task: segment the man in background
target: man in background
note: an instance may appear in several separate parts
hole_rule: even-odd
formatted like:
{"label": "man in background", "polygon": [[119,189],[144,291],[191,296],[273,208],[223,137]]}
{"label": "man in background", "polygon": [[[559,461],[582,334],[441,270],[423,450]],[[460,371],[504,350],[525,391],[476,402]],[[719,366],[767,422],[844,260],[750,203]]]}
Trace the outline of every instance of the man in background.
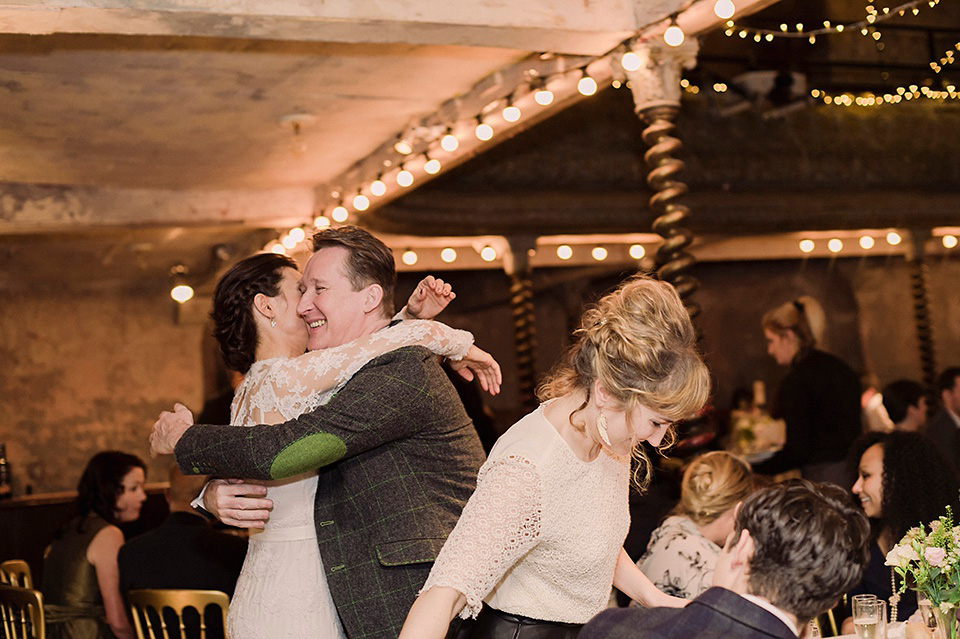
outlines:
{"label": "man in background", "polygon": [[960,367],[950,367],[943,371],[938,379],[937,388],[941,402],[942,408],[930,421],[927,431],[927,435],[937,446],[955,469],[960,470],[960,437],[957,432],[960,427]]}
{"label": "man in background", "polygon": [[816,484],[802,479],[762,488],[745,499],[737,512],[735,528],[719,557],[714,574],[714,585],[684,608],[635,608],[613,609],[601,613],[583,628],[578,639],[755,639],[759,638],[796,639],[809,621],[835,604],[841,595],[859,582],[868,560],[869,524],[861,509],[853,504],[844,490],[832,484]]}
{"label": "man in background", "polygon": [[119,553],[120,583],[121,591],[125,593],[134,589],[187,589],[218,590],[232,595],[246,553],[247,543],[245,538],[214,530],[208,520],[191,507],[191,501],[197,496],[207,480],[207,476],[185,476],[173,462],[169,471],[169,489],[165,492],[171,514],[158,528],[132,539],[122,546]]}

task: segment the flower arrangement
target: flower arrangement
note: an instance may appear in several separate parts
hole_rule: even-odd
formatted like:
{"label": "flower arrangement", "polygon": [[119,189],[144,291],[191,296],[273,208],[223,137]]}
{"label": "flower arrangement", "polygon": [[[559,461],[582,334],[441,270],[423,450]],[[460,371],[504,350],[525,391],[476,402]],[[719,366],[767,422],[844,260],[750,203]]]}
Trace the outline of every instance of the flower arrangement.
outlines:
{"label": "flower arrangement", "polygon": [[923,525],[910,529],[886,556],[885,563],[899,575],[902,581],[899,592],[904,592],[908,586],[929,599],[936,614],[940,636],[946,639],[958,639],[957,613],[960,608],[960,526],[954,526],[952,509],[948,505],[945,515],[929,524],[929,533]]}
{"label": "flower arrangement", "polygon": [[785,421],[774,419],[764,412],[756,410],[749,411],[743,410],[732,411],[732,436],[733,444],[732,449],[739,454],[748,455],[778,450],[783,447],[786,437]]}

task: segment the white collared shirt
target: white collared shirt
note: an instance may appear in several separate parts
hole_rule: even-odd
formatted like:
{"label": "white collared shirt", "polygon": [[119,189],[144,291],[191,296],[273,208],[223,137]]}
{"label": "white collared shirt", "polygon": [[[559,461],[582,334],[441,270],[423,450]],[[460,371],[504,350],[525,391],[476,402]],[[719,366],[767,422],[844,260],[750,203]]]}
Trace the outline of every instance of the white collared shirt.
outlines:
{"label": "white collared shirt", "polygon": [[751,594],[739,593],[744,598],[774,615],[790,628],[794,635],[799,636],[799,632],[796,623],[783,611],[775,606],[767,600]]}

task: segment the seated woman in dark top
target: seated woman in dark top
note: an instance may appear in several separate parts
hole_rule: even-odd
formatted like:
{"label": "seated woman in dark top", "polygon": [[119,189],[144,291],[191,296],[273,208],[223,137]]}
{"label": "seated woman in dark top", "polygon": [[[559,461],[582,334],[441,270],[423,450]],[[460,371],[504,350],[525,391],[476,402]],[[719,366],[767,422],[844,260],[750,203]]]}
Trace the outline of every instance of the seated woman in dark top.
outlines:
{"label": "seated woman in dark top", "polygon": [[[916,594],[910,589],[897,598],[894,594],[894,574],[889,566],[884,565],[886,555],[909,529],[921,523],[928,524],[944,514],[947,504],[958,513],[958,493],[960,481],[937,449],[924,437],[916,433],[895,431],[890,433],[870,433],[859,439],[852,450],[851,459],[858,460],[858,478],[852,489],[871,523],[874,542],[871,546],[871,556],[862,581],[849,595],[868,593],[888,601],[891,621],[905,621],[917,608]],[[853,632],[852,620],[848,619],[844,623],[846,632]],[[896,590],[900,587],[900,578],[896,577]],[[845,611],[846,616],[850,615],[849,602]]]}
{"label": "seated woman in dark top", "polygon": [[78,484],[77,515],[62,528],[45,559],[42,593],[44,598],[47,621],[47,637],[51,639],[99,639],[104,638],[133,639],[134,635],[119,588],[118,552],[125,540],[118,524],[137,520],[146,495],[144,491],[145,465],[138,457],[117,451],[107,451],[96,454],[89,462]]}

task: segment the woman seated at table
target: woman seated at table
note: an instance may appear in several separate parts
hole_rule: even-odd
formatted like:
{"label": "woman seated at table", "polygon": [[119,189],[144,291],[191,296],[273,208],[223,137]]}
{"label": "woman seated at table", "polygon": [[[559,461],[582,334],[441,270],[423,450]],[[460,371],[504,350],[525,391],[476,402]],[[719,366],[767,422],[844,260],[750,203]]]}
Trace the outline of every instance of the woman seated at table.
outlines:
{"label": "woman seated at table", "polygon": [[[906,621],[917,609],[916,595],[911,589],[896,597],[894,593],[902,584],[891,567],[885,565],[885,556],[909,529],[921,523],[927,525],[943,514],[948,504],[958,513],[960,481],[940,452],[924,437],[916,433],[895,431],[888,433],[869,433],[856,442],[852,451],[852,459],[859,459],[858,478],[852,489],[870,520],[874,542],[871,546],[871,556],[862,581],[849,595],[872,594],[888,601],[890,621]],[[844,621],[844,632],[853,632],[852,618]],[[849,602],[845,614],[850,615]]]}
{"label": "woman seated at table", "polygon": [[118,451],[107,451],[96,454],[88,463],[78,484],[77,515],[60,530],[45,560],[42,591],[47,618],[47,637],[51,639],[98,639],[102,638],[133,639],[134,633],[126,612],[119,588],[118,552],[124,541],[124,536],[118,525],[137,520],[146,495],[144,491],[145,465],[138,457]]}
{"label": "woman seated at table", "polygon": [[726,451],[713,451],[705,454],[693,460],[684,473],[681,486],[681,499],[674,510],[653,533],[645,553],[637,564],[659,589],[674,596],[691,599],[711,587],[714,567],[722,547],[734,527],[734,517],[737,504],[754,490],[754,480],[750,467],[746,462]]}

